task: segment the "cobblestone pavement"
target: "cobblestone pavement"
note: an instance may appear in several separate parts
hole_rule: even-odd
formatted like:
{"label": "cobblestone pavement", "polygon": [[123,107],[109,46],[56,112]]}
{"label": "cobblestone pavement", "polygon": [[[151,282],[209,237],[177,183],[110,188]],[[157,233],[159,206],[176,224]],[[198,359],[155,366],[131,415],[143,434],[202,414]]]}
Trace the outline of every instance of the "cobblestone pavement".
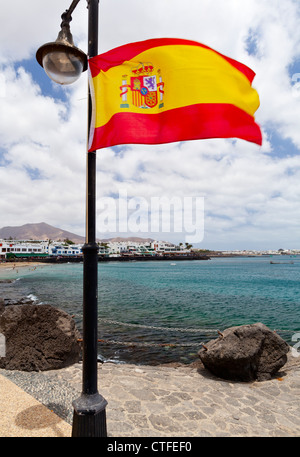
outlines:
{"label": "cobblestone pavement", "polygon": [[[224,381],[209,374],[203,367],[171,366],[141,366],[126,364],[103,363],[99,365],[99,393],[109,402],[106,408],[108,437],[293,437],[300,436],[300,358],[293,357],[276,378],[269,381],[246,383]],[[30,386],[31,394],[44,404],[51,403],[51,408],[71,424],[73,410],[71,402],[80,395],[81,387],[82,363],[64,369],[40,373],[26,374],[18,372],[11,375],[16,383]]]}

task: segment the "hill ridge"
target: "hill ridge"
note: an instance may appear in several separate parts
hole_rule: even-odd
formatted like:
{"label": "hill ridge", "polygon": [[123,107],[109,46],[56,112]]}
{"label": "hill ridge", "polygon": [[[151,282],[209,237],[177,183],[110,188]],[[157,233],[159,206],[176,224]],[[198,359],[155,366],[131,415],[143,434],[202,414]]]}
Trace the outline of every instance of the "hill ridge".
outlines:
{"label": "hill ridge", "polygon": [[[85,241],[85,237],[73,233],[50,225],[44,222],[38,223],[29,223],[19,226],[8,226],[0,228],[0,239],[30,240],[39,241],[51,240],[56,241],[68,239],[77,244],[83,244]],[[96,241],[103,242],[150,242],[155,240],[150,238],[130,237],[115,237],[111,238],[98,240]]]}

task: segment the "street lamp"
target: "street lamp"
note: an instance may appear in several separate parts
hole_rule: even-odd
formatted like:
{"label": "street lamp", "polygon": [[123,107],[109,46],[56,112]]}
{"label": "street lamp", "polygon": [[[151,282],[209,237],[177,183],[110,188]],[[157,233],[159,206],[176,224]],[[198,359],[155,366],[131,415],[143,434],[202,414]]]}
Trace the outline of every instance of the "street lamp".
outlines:
{"label": "street lamp", "polygon": [[[107,401],[98,393],[97,378],[97,325],[98,315],[97,311],[98,303],[98,247],[96,240],[96,151],[87,152],[87,169],[86,173],[87,179],[86,216],[86,239],[83,248],[83,365],[82,391],[81,396],[73,402],[74,410],[72,433],[73,437],[107,437],[106,416],[106,409]],[[73,0],[71,6],[62,16],[61,30],[55,42],[45,44],[39,48],[36,54],[37,61],[43,67],[50,78],[61,85],[70,84],[77,80],[81,73],[87,69],[87,56],[80,50],[74,46],[69,24],[72,19],[71,15],[80,0]],[[88,8],[88,58],[98,55],[98,18],[99,0],[87,0]],[[88,139],[91,116],[91,98],[89,93],[88,100]]]}
{"label": "street lamp", "polygon": [[47,74],[53,81],[62,85],[71,84],[76,81],[87,68],[87,57],[85,53],[74,46],[73,38],[70,29],[70,22],[72,19],[71,13],[80,0],[74,0],[69,10],[62,14],[61,19],[62,17],[61,29],[55,42],[47,43],[39,48],[36,54],[37,61],[44,69]]}
{"label": "street lamp", "polygon": [[81,75],[82,71],[86,71],[86,55],[79,49],[72,45],[73,42],[69,27],[69,22],[62,21],[62,28],[55,42],[45,44],[45,45],[38,49],[37,58],[38,62],[42,65],[45,71],[50,78],[57,83],[64,85],[67,84],[71,84],[77,80]]}

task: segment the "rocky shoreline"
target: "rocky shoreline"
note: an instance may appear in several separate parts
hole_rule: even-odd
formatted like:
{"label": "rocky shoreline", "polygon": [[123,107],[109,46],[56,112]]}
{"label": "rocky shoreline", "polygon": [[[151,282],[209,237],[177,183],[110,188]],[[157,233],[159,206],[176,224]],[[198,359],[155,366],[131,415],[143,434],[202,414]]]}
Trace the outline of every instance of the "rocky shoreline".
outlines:
{"label": "rocky shoreline", "polygon": [[[286,364],[270,380],[245,382],[225,380],[214,375],[206,369],[200,359],[189,365],[179,363],[169,363],[153,366],[138,364],[103,362],[98,364],[98,379],[99,391],[108,402],[107,413],[108,437],[275,437],[300,437],[300,357],[294,357],[290,351]],[[24,371],[0,369],[0,375],[8,379],[71,425],[73,417],[73,409],[72,402],[81,395],[82,379],[82,363],[80,361],[64,368],[42,371]],[[3,278],[0,282],[0,298],[2,290],[11,291],[0,300],[0,309],[12,304],[35,304],[31,297],[19,297],[13,286],[14,280]]]}

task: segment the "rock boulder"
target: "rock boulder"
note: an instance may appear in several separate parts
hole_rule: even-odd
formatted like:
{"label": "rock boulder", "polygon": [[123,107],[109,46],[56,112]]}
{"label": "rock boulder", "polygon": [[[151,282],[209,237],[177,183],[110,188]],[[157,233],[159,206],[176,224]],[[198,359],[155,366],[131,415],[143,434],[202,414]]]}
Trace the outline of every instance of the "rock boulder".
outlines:
{"label": "rock boulder", "polygon": [[225,330],[217,339],[209,341],[198,353],[203,365],[211,372],[217,376],[227,380],[244,381],[251,381],[256,380],[261,381],[270,379],[287,361],[287,354],[289,351],[289,345],[277,334],[261,323],[233,327]]}
{"label": "rock boulder", "polygon": [[0,316],[0,333],[5,336],[5,357],[0,357],[0,368],[11,370],[30,371],[42,371],[63,368],[79,361],[80,351],[80,344],[78,340],[80,336],[73,319],[65,312],[49,305],[11,305],[3,307]]}

